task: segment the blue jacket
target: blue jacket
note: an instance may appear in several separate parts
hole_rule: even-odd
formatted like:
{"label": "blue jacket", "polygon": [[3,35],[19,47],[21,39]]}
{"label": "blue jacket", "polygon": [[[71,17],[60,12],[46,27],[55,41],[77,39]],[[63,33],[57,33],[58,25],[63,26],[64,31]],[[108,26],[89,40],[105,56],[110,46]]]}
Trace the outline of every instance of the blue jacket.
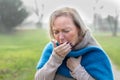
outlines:
{"label": "blue jacket", "polygon": [[[73,77],[70,74],[70,72],[66,65],[66,60],[70,57],[77,57],[82,56],[82,59],[80,64],[82,65],[91,76],[97,80],[114,80],[113,77],[113,75],[110,62],[108,57],[106,53],[101,48],[93,46],[91,46],[78,50],[71,51],[66,57],[60,67],[58,68],[57,73],[67,77]],[[46,47],[44,49],[40,60],[37,66],[37,69],[39,69],[43,67],[46,62],[47,62],[49,58],[52,53],[53,49],[53,46],[51,42],[49,43],[48,43]]]}

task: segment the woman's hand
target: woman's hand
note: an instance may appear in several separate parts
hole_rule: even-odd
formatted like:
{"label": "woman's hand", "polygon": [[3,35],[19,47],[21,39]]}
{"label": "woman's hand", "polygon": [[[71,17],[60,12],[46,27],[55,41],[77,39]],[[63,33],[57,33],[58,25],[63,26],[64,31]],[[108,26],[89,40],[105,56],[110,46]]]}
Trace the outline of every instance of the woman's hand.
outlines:
{"label": "woman's hand", "polygon": [[66,42],[58,46],[55,45],[57,44],[53,41],[52,41],[54,45],[54,52],[58,55],[62,57],[64,57],[71,51],[71,47],[70,43]]}
{"label": "woman's hand", "polygon": [[74,71],[74,69],[80,65],[81,61],[82,56],[81,58],[81,56],[77,58],[70,57],[67,61],[67,67],[71,70],[69,71]]}

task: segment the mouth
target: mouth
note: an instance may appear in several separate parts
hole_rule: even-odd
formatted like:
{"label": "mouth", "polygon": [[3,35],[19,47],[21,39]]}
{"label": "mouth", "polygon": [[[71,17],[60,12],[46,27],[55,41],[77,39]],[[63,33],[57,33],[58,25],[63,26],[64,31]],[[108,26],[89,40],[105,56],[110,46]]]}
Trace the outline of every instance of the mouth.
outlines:
{"label": "mouth", "polygon": [[[69,42],[68,42],[65,44],[70,44],[71,47],[75,46],[71,43]],[[64,43],[59,43],[60,45]]]}

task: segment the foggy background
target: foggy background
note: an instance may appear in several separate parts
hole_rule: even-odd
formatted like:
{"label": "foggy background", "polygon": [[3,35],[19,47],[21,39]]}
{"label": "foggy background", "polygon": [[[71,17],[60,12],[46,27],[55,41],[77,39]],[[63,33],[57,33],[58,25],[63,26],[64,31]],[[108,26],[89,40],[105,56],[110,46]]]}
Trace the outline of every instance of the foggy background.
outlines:
{"label": "foggy background", "polygon": [[[102,17],[107,17],[105,16],[110,15],[115,16],[116,14],[116,10],[119,14],[120,12],[120,1],[118,0],[74,0],[76,1],[72,0],[51,0],[53,1],[48,0],[23,0],[24,3],[27,8],[28,9],[32,12],[34,13],[32,14],[35,20],[36,16],[33,11],[33,9],[37,8],[36,7],[35,1],[37,2],[37,5],[39,8],[40,13],[44,13],[44,18],[45,22],[47,22],[47,18],[48,19],[51,12],[58,8],[65,6],[75,7],[79,12],[80,14],[87,23],[92,22],[93,18],[93,14],[95,13],[99,13]],[[44,9],[42,12],[42,5],[44,5]]]}
{"label": "foggy background", "polygon": [[[52,12],[56,9],[67,6],[69,6],[77,9],[77,10],[80,14],[85,23],[86,24],[94,31],[98,30],[99,31],[110,31],[114,34],[112,35],[116,35],[116,31],[120,31],[119,23],[120,21],[120,16],[119,18],[120,12],[120,1],[118,0],[74,0],[76,1],[72,0],[51,0],[53,1],[47,0],[23,0],[23,2],[26,7],[26,8],[30,13],[29,17],[26,20],[26,22],[31,22],[36,23],[40,21],[44,27],[44,28],[48,27],[49,17]],[[116,26],[113,26],[114,25]]]}
{"label": "foggy background", "polygon": [[[9,7],[10,5],[15,3],[15,2],[12,3],[13,0],[8,0],[9,3],[7,3],[7,0],[6,1],[6,3],[3,3],[4,1],[5,0],[1,0],[1,2],[3,5],[1,4],[1,10],[5,10],[0,14],[0,32],[4,33],[9,32],[11,32],[16,29],[35,29],[39,27],[46,28],[48,27],[49,19],[50,14],[56,9],[67,6],[75,8],[78,11],[85,23],[86,24],[94,31],[107,31],[111,32],[113,36],[117,36],[117,32],[119,32],[120,30],[120,1],[118,0],[74,0],[51,0],[17,0],[22,2],[19,2],[19,6],[16,0],[16,3],[16,4],[10,7]],[[37,26],[34,25],[38,24],[37,25]],[[16,9],[15,7],[16,5]],[[9,22],[6,22],[7,21]],[[28,25],[30,26],[27,26]]]}
{"label": "foggy background", "polygon": [[91,30],[94,36],[103,48],[107,53],[112,63],[113,71],[115,76],[115,80],[119,80],[120,78],[120,57],[119,59],[120,53],[120,4],[120,0],[0,0],[0,80],[33,80],[36,71],[36,67],[37,63],[40,58],[42,51],[44,47],[50,40],[49,33],[48,35],[49,21],[49,17],[52,12],[57,9],[63,7],[71,7],[76,8],[85,23]]}

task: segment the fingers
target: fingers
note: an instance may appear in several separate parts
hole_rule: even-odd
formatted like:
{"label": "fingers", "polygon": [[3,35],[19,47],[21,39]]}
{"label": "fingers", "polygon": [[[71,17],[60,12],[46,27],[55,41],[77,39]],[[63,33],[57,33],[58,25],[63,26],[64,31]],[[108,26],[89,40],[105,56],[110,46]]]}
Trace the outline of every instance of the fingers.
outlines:
{"label": "fingers", "polygon": [[57,54],[63,57],[64,57],[71,51],[71,47],[69,43],[66,42],[54,48],[54,50],[56,53]]}
{"label": "fingers", "polygon": [[80,61],[81,63],[82,56],[81,56],[77,58],[79,62]]}
{"label": "fingers", "polygon": [[68,68],[72,71],[78,66],[80,65],[81,60],[81,56],[77,58],[71,57],[69,58],[66,63]]}
{"label": "fingers", "polygon": [[55,49],[59,49],[56,51],[60,52],[63,51],[67,52],[70,48],[71,50],[71,46],[69,44],[66,43],[62,44]]}
{"label": "fingers", "polygon": [[72,61],[76,61],[81,62],[82,56],[77,57],[79,58],[70,57],[68,60]]}
{"label": "fingers", "polygon": [[74,59],[76,58],[70,57],[67,61],[67,66],[70,70],[71,72],[80,64]]}
{"label": "fingers", "polygon": [[53,40],[51,41],[53,44],[54,48],[57,47],[56,43],[57,42]]}

